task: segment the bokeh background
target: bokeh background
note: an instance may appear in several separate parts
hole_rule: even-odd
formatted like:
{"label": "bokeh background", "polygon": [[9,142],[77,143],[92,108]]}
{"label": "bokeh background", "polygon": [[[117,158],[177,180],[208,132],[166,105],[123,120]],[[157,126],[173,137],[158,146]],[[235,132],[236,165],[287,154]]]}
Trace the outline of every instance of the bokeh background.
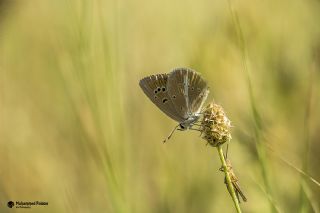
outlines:
{"label": "bokeh background", "polygon": [[177,132],[167,144],[161,142],[176,124],[153,105],[138,87],[139,80],[145,76],[157,73],[166,73],[177,67],[190,67],[198,71],[207,80],[211,90],[208,102],[214,100],[223,106],[233,125],[229,156],[248,202],[240,204],[244,212],[319,212],[320,186],[309,180],[312,177],[320,181],[320,111],[319,87],[320,79],[320,2],[316,0],[227,1],[135,0],[31,0],[0,0],[0,212],[24,212],[24,209],[10,209],[5,205],[9,200],[18,201],[40,200],[49,202],[49,206],[28,208],[28,212],[132,212],[140,213],[191,212],[235,212],[232,202],[223,182],[224,174],[218,171],[220,164],[216,149],[206,145],[196,131]]}

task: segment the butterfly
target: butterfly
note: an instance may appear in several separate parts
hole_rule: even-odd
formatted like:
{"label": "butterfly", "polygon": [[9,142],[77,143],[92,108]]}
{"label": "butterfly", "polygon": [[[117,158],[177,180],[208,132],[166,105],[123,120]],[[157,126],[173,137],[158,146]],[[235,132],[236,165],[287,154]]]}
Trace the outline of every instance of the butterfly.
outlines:
{"label": "butterfly", "polygon": [[168,116],[179,123],[173,130],[165,141],[170,138],[174,131],[179,127],[181,127],[177,130],[183,130],[192,129],[191,127],[197,122],[201,115],[202,106],[206,100],[209,93],[209,88],[206,81],[195,71],[189,68],[177,68],[166,74],[159,74],[148,76],[140,80],[139,85],[148,98],[163,112]]}

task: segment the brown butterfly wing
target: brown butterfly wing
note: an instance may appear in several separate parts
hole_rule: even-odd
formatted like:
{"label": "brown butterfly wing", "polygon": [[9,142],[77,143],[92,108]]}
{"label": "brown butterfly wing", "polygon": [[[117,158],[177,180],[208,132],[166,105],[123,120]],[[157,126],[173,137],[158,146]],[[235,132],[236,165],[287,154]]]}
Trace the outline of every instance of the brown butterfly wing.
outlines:
{"label": "brown butterfly wing", "polygon": [[140,80],[139,84],[141,88],[143,91],[154,104],[162,111],[171,118],[179,122],[179,123],[183,121],[184,119],[183,117],[179,116],[169,95],[167,85],[168,75],[166,74],[159,74],[155,75],[152,75],[144,78]]}
{"label": "brown butterfly wing", "polygon": [[189,101],[189,105],[191,112],[200,112],[201,109],[203,105],[206,100],[209,93],[209,89],[206,82],[197,72],[190,70],[189,69],[188,77],[189,81],[188,88]]}
{"label": "brown butterfly wing", "polygon": [[188,106],[189,102],[188,101],[187,80],[187,73],[186,69],[179,69],[181,68],[173,70],[171,73],[168,74],[168,81],[167,86],[168,84],[168,92],[175,108],[179,115],[185,119],[189,118],[188,110]]}
{"label": "brown butterfly wing", "polygon": [[187,68],[178,68],[169,73],[168,84],[168,92],[176,109],[180,114],[180,115],[186,119],[191,115],[195,113],[200,111],[202,106],[206,99],[209,92],[207,84],[203,78],[198,73],[191,69]]}

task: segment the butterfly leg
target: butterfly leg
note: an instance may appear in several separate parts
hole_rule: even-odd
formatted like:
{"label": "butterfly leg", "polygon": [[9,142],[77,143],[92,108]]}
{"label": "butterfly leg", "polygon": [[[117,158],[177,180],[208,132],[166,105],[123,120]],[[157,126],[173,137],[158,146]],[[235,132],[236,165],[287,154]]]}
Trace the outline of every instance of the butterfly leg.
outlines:
{"label": "butterfly leg", "polygon": [[200,131],[201,133],[201,130],[199,129],[193,128],[189,128],[189,130]]}
{"label": "butterfly leg", "polygon": [[196,123],[191,124],[194,126],[198,126],[201,127],[203,125]]}

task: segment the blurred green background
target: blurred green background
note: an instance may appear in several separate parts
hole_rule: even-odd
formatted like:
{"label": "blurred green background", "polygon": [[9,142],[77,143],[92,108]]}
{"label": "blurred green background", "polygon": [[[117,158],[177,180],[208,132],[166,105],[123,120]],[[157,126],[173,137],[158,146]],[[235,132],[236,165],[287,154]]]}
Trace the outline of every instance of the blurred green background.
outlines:
{"label": "blurred green background", "polygon": [[[139,80],[148,75],[168,72],[175,67],[189,67],[198,71],[207,80],[211,91],[207,102],[213,100],[223,106],[233,124],[229,155],[248,202],[241,205],[243,212],[319,212],[320,187],[309,180],[310,176],[320,181],[320,111],[320,2],[316,0],[274,0],[259,2],[250,0],[229,2],[208,0],[198,1],[165,0],[161,1],[135,0],[31,0],[0,0],[0,212],[24,212],[24,209],[10,209],[5,205],[9,201],[49,201],[49,206],[37,206],[25,211],[30,212],[126,212],[146,213],[153,212],[235,212],[232,202],[223,182],[224,176],[218,169],[221,165],[216,150],[206,145],[197,132],[177,132],[167,144],[161,142],[176,124],[152,104],[138,86]],[[309,175],[303,177],[297,169],[301,169]]]}

